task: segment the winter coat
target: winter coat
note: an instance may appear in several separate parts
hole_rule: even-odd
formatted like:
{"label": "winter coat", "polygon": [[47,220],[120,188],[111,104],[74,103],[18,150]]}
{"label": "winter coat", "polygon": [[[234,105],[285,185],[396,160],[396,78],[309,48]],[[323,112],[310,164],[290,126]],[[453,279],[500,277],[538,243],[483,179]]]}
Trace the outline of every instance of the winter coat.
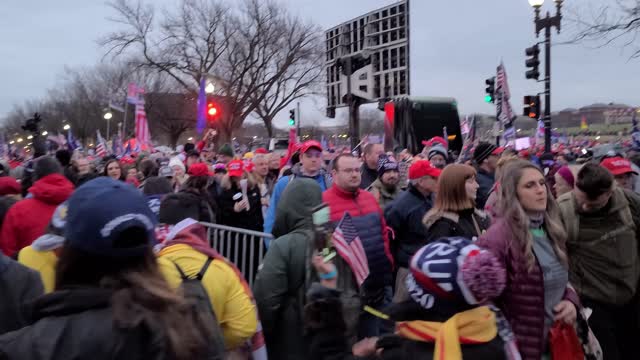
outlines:
{"label": "winter coat", "polygon": [[304,359],[307,353],[307,347],[303,337],[303,322],[302,318],[307,280],[310,275],[310,257],[314,247],[314,233],[311,215],[311,209],[322,202],[320,189],[312,179],[297,179],[292,181],[282,195],[282,199],[278,204],[277,215],[273,231],[278,237],[272,243],[264,258],[263,265],[257,276],[254,286],[254,293],[262,324],[270,359],[289,360]]}
{"label": "winter coat", "polygon": [[578,211],[573,192],[562,195],[558,200],[568,237],[567,246],[569,259],[570,281],[580,295],[592,300],[613,305],[623,305],[628,303],[637,292],[638,281],[640,277],[640,260],[638,255],[640,234],[640,195],[616,187],[607,206],[600,210],[587,214]]}
{"label": "winter coat", "polygon": [[476,179],[479,186],[477,191],[476,204],[476,208],[480,209],[484,209],[486,202],[493,187],[495,182],[495,174],[486,172],[483,168],[477,168],[477,174]]}
{"label": "winter coat", "polygon": [[57,255],[52,251],[40,251],[36,250],[30,245],[21,250],[18,255],[18,261],[22,264],[38,272],[44,286],[45,293],[49,293],[53,291],[55,286],[55,269],[58,259]]}
{"label": "winter coat", "polygon": [[146,359],[167,360],[171,359],[167,336],[163,325],[154,321],[153,317],[140,317],[139,322],[130,329],[119,328],[114,322],[114,316],[110,303],[112,294],[111,290],[99,288],[83,288],[69,290],[61,290],[38,298],[33,307],[32,324],[19,330],[0,336],[0,359],[28,359],[32,360],[83,359],[101,360],[116,359]]}
{"label": "winter coat", "polygon": [[354,192],[347,192],[335,185],[323,193],[323,202],[330,206],[330,220],[336,227],[347,211],[351,215],[354,226],[358,233],[367,257],[370,273],[367,282],[374,289],[380,289],[392,283],[393,259],[390,250],[386,224],[382,211],[373,195],[359,188]]}
{"label": "winter coat", "polygon": [[428,234],[427,241],[432,242],[444,237],[462,237],[472,239],[479,236],[489,227],[489,223],[487,215],[475,209],[466,209],[458,212],[444,212],[439,216],[425,219],[425,224],[428,228]]}
{"label": "winter coat", "polygon": [[[525,255],[523,249],[513,240],[512,235],[508,222],[503,218],[499,218],[480,238],[476,243],[478,246],[486,248],[492,252],[507,271],[507,284],[505,289],[496,301],[496,305],[500,308],[511,325],[516,338],[519,350],[524,360],[539,360],[546,346],[543,342],[543,336],[545,319],[544,306],[544,294],[543,275],[539,264],[536,260],[531,271],[527,271]],[[563,299],[573,302],[577,308],[580,302],[577,295],[569,285],[568,285]]]}
{"label": "winter coat", "polygon": [[361,181],[360,188],[362,189],[366,189],[378,178],[378,174],[377,169],[370,169],[365,162],[364,164],[363,162],[361,169]]}
{"label": "winter coat", "polygon": [[[306,176],[302,175],[300,164],[296,164],[291,170],[292,170],[293,175],[289,176],[284,176],[277,180],[270,198],[270,203],[264,223],[263,231],[266,233],[272,233],[273,228],[276,216],[276,211],[281,195],[293,178],[311,178]],[[322,192],[326,190],[331,186],[331,179],[322,169],[316,176],[312,177],[320,187]],[[267,240],[265,243],[268,248],[269,242]]]}
{"label": "winter coat", "polygon": [[[226,349],[233,349],[239,346],[256,332],[257,320],[255,306],[252,302],[251,294],[241,274],[233,267],[222,260],[215,259],[209,266],[202,279],[202,285],[207,293],[223,334]],[[188,277],[195,277],[203,266],[207,259],[206,255],[185,244],[177,244],[163,248],[158,254],[159,259],[158,264],[162,273],[173,288],[178,288],[182,282],[180,275],[174,264],[178,264]],[[181,240],[182,234],[178,234],[175,240]]]}
{"label": "winter coat", "polygon": [[218,205],[220,209],[218,217],[218,223],[223,225],[257,231],[263,230],[263,221],[260,189],[256,186],[247,189],[248,199],[250,210],[243,209],[240,213],[234,211],[234,205],[243,199],[235,200],[232,198],[237,194],[242,194],[240,187],[233,182],[228,189],[223,188],[218,198]]}
{"label": "winter coat", "polygon": [[385,208],[384,213],[386,222],[390,228],[394,231],[395,237],[392,243],[392,247],[393,255],[398,267],[408,268],[408,263],[415,252],[427,243],[427,230],[423,223],[423,219],[426,214],[431,208],[433,203],[430,197],[426,197],[416,189],[413,185],[409,185],[408,189],[399,195],[397,199]]}
{"label": "winter coat", "polygon": [[395,200],[402,191],[399,186],[395,187],[392,191],[383,185],[380,179],[376,179],[367,190],[367,191],[371,192],[378,201],[379,204],[382,210],[389,204]]}
{"label": "winter coat", "polygon": [[43,294],[43,286],[39,276],[36,272],[18,263],[2,254],[0,255],[0,334],[19,329],[28,324],[24,307],[25,305]]}
{"label": "winter coat", "polygon": [[11,207],[6,216],[0,232],[0,250],[8,256],[15,257],[20,250],[29,245],[37,238],[44,233],[57,206],[69,198],[74,188],[72,183],[61,174],[51,174],[36,181],[28,191],[33,197],[20,201]]}

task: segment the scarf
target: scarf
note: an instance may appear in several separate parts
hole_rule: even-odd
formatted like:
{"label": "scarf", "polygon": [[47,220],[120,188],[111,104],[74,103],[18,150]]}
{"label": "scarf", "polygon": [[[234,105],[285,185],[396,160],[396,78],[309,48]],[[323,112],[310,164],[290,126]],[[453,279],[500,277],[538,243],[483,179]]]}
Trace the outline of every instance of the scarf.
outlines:
{"label": "scarf", "polygon": [[461,344],[470,344],[485,343],[490,341],[495,338],[497,334],[496,319],[495,315],[488,306],[482,306],[469,310],[458,313],[450,318],[445,323],[426,321],[413,321],[399,322],[396,329],[397,334],[405,338],[417,341],[428,342],[435,342],[434,360],[462,360],[462,355]]}

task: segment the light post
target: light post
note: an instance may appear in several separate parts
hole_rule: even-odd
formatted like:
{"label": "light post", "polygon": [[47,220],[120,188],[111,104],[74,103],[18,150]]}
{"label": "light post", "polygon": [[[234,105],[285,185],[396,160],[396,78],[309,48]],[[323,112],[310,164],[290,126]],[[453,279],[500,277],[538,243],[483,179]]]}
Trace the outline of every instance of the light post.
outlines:
{"label": "light post", "polygon": [[113,115],[110,109],[108,108],[107,108],[105,113],[104,113],[103,117],[107,122],[107,129],[106,138],[109,139],[110,139],[110,121],[113,116]]}
{"label": "light post", "polygon": [[545,152],[551,152],[551,30],[554,26],[560,34],[561,22],[562,17],[561,10],[563,0],[554,0],[557,10],[555,15],[551,16],[549,12],[546,13],[546,17],[540,17],[540,9],[545,0],[529,0],[529,4],[534,8],[535,16],[534,22],[536,29],[536,37],[539,37],[540,31],[545,29],[545,76],[544,80],[545,84],[545,109],[544,114],[545,148]]}
{"label": "light post", "polygon": [[71,128],[69,124],[65,124],[63,127],[63,130],[69,130]]}

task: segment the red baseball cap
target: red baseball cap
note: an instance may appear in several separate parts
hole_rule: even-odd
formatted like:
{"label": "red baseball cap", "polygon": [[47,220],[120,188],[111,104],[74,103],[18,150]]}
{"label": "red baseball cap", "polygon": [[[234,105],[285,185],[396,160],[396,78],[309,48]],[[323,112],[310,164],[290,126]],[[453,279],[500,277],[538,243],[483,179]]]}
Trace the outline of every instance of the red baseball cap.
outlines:
{"label": "red baseball cap", "polygon": [[504,147],[498,147],[490,154],[492,155],[499,156],[504,152],[506,148]]}
{"label": "red baseball cap", "polygon": [[438,178],[441,174],[441,170],[434,167],[431,164],[428,160],[420,160],[416,161],[410,166],[408,174],[409,179],[412,180],[420,178],[426,176],[430,176],[434,178]]}
{"label": "red baseball cap", "polygon": [[18,183],[16,179],[10,176],[4,176],[0,178],[0,196],[20,194],[21,192],[21,187],[19,183]]}
{"label": "red baseball cap", "polygon": [[637,175],[639,174],[635,171],[633,169],[630,161],[620,157],[615,157],[613,158],[608,158],[602,161],[601,165],[608,170],[615,176],[631,173]]}
{"label": "red baseball cap", "polygon": [[300,154],[305,153],[310,149],[314,148],[321,152],[323,151],[323,149],[321,145],[318,141],[314,140],[309,140],[305,142],[301,146],[300,150]]}
{"label": "red baseball cap", "polygon": [[228,175],[231,176],[236,177],[240,177],[243,175],[244,171],[244,165],[243,161],[239,160],[234,160],[230,162],[229,162],[227,166]]}
{"label": "red baseball cap", "polygon": [[268,151],[264,148],[258,148],[253,152],[256,154],[268,154]]}
{"label": "red baseball cap", "polygon": [[212,176],[213,174],[207,164],[203,163],[196,163],[189,166],[188,170],[188,174],[192,176]]}

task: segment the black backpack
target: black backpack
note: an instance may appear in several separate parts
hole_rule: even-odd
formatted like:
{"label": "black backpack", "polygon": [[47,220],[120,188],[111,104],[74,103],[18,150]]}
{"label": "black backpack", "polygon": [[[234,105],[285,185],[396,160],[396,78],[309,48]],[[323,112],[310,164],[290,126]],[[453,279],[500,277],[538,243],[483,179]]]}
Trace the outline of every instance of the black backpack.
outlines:
{"label": "black backpack", "polygon": [[220,360],[224,359],[225,353],[225,347],[224,340],[218,320],[207,293],[201,281],[209,266],[213,259],[209,257],[197,275],[193,278],[188,277],[174,261],[174,264],[180,275],[182,280],[181,284],[183,295],[187,302],[192,308],[195,313],[205,322],[205,326],[208,331],[208,337],[210,341],[208,349],[208,354],[207,359],[216,360]]}

